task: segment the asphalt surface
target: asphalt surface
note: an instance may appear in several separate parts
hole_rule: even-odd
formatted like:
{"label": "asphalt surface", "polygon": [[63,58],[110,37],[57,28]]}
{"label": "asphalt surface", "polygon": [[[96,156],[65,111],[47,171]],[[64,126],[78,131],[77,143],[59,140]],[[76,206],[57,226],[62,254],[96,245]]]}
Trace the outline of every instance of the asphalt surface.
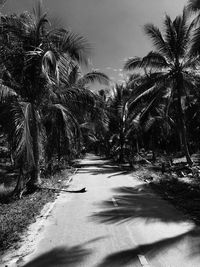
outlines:
{"label": "asphalt surface", "polygon": [[[49,251],[51,251],[38,260],[38,264],[27,265],[28,267],[37,266],[69,266],[92,267],[113,267],[132,266],[139,267],[143,266],[160,267],[174,267],[178,266],[187,267],[200,267],[200,231],[182,214],[167,202],[152,192],[150,186],[140,180],[131,172],[125,168],[121,169],[92,155],[88,155],[85,159],[80,162],[78,166],[78,172],[73,178],[70,188],[71,191],[80,189],[86,187],[86,193],[62,193],[58,198],[49,216],[46,221],[44,229],[37,237],[35,251],[30,255],[24,258],[25,263],[38,256]],[[56,265],[52,264],[57,261]]]}

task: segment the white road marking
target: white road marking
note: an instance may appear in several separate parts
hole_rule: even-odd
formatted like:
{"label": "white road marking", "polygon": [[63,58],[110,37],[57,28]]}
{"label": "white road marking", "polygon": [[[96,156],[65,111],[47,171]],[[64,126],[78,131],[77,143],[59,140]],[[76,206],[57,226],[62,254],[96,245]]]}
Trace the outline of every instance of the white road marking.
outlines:
{"label": "white road marking", "polygon": [[[140,263],[142,266],[143,267],[150,267],[150,266],[145,256],[143,255],[138,255],[138,260],[139,258]],[[118,204],[115,198],[113,197],[112,196],[112,200],[114,207],[118,207]],[[129,228],[129,227],[126,226],[127,229],[130,234],[131,232],[130,238],[131,236],[132,241],[134,240],[132,234],[132,233]]]}
{"label": "white road marking", "polygon": [[114,207],[118,207],[118,205],[116,200],[113,196],[112,200]]}
{"label": "white road marking", "polygon": [[[137,255],[139,260],[142,267],[150,267],[150,266],[145,256],[140,254],[138,255]],[[126,228],[129,234],[129,236],[133,244],[136,246],[138,245],[135,241],[133,234],[131,230],[127,224],[126,227]]]}
{"label": "white road marking", "polygon": [[150,267],[150,266],[145,256],[143,255],[138,255],[139,260],[142,266],[145,267]]}

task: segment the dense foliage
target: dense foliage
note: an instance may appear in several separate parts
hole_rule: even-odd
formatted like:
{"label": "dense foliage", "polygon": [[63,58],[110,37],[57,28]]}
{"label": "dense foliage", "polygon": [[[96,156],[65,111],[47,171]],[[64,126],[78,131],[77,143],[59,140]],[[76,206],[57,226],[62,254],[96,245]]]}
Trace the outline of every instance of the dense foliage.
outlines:
{"label": "dense foliage", "polygon": [[40,170],[51,173],[55,162],[67,161],[80,155],[81,151],[93,151],[98,154],[103,154],[119,162],[129,162],[132,166],[135,156],[139,155],[141,150],[152,151],[153,161],[158,152],[170,154],[180,152],[186,157],[188,164],[192,165],[191,154],[199,150],[199,139],[200,129],[199,125],[200,77],[199,69],[200,65],[200,24],[197,1],[190,1],[188,7],[184,9],[182,14],[173,20],[167,14],[164,20],[162,31],[153,24],[149,24],[144,27],[146,33],[153,43],[153,50],[143,57],[135,57],[128,59],[124,66],[128,79],[122,84],[117,84],[109,90],[102,90],[96,95],[90,90],[88,84],[95,82],[103,83],[108,85],[109,79],[105,74],[94,71],[82,75],[81,66],[87,66],[90,46],[85,38],[74,33],[70,30],[61,28],[53,28],[49,22],[47,15],[38,4],[32,13],[24,13],[20,15],[1,16],[0,31],[0,59],[1,69],[0,106],[1,112],[0,121],[1,131],[8,147],[11,159],[19,170],[19,177],[15,192],[20,192],[25,185],[32,188],[40,183]]}
{"label": "dense foliage", "polygon": [[100,110],[100,98],[91,92],[87,86],[89,83],[98,82],[108,84],[109,80],[105,74],[93,71],[82,76],[80,65],[87,66],[88,58],[90,51],[90,46],[85,38],[66,29],[60,28],[52,28],[46,13],[44,13],[40,1],[31,14],[26,12],[19,15],[1,16],[0,29],[0,47],[1,53],[0,57],[1,71],[0,75],[1,81],[0,93],[1,99],[1,114],[0,119],[1,129],[7,138],[10,148],[10,153],[14,161],[16,167],[20,169],[18,181],[15,192],[20,192],[25,184],[31,190],[40,184],[40,171],[41,163],[45,164],[45,169],[52,170],[52,160],[64,158],[68,160],[72,157],[77,156],[80,152],[82,137],[81,125],[89,118]]}
{"label": "dense foliage", "polygon": [[[199,15],[195,16],[191,11],[191,4],[189,7],[184,9],[182,15],[178,16],[173,20],[167,15],[164,20],[162,31],[152,24],[147,24],[144,28],[147,35],[153,41],[153,50],[143,57],[134,57],[127,60],[124,66],[124,71],[129,72],[129,79],[121,85],[115,85],[114,94],[109,98],[107,107],[110,115],[109,134],[110,155],[114,157],[121,162],[133,160],[134,156],[142,149],[147,151],[151,150],[154,161],[156,152],[168,153],[168,154],[180,152],[185,155],[189,165],[192,165],[191,154],[199,150],[199,97],[200,75],[199,71],[200,63],[199,57],[200,47],[200,37]],[[137,69],[141,69],[139,73],[133,72]]]}

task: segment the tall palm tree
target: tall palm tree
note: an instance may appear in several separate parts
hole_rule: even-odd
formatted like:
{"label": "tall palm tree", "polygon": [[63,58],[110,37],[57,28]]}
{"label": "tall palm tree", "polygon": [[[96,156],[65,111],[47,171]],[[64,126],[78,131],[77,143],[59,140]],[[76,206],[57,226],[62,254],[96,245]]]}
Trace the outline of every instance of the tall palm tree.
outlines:
{"label": "tall palm tree", "polygon": [[134,145],[138,149],[138,144],[137,133],[139,129],[138,127],[137,114],[136,109],[134,113],[130,108],[130,99],[131,91],[128,84],[116,84],[115,89],[114,87],[114,92],[108,103],[109,115],[109,120],[110,142],[112,149],[113,156],[117,157],[120,162],[125,161],[125,157],[132,156],[133,149]]}
{"label": "tall palm tree", "polygon": [[175,107],[178,122],[185,155],[189,164],[193,164],[189,152],[188,146],[184,109],[184,102],[188,100],[188,95],[192,92],[199,77],[196,71],[199,66],[199,61],[196,56],[192,56],[191,52],[191,48],[193,32],[196,22],[195,18],[191,23],[188,19],[188,12],[184,8],[182,15],[176,17],[173,22],[167,14],[164,21],[164,30],[163,34],[155,25],[149,24],[145,25],[145,32],[150,37],[153,42],[154,48],[155,49],[142,58],[136,57],[128,59],[125,64],[124,69],[129,71],[138,68],[142,68],[145,70],[145,74],[143,78],[143,84],[137,88],[138,98],[139,98],[150,93],[153,94],[155,98],[163,97],[162,91],[169,90],[168,95],[169,94],[166,112],[168,113],[170,105],[173,103]]}
{"label": "tall palm tree", "polygon": [[[80,149],[80,144],[83,137],[83,130],[87,124],[88,129],[88,126],[93,124],[98,125],[102,122],[104,118],[103,109],[101,102],[102,102],[98,95],[91,92],[88,87],[97,82],[101,84],[108,85],[109,83],[109,78],[104,74],[100,72],[89,72],[83,75],[81,73],[80,69],[78,65],[74,65],[74,66],[68,70],[69,66],[64,66],[65,70],[61,72],[60,79],[62,82],[58,91],[59,93],[63,93],[59,95],[61,103],[64,105],[65,109],[63,109],[65,115],[67,115],[64,121],[62,114],[56,109],[49,108],[48,110],[45,106],[44,126],[47,133],[47,157],[51,156],[56,150],[59,160],[61,155],[61,146],[66,151],[70,151],[69,147],[76,147]],[[65,120],[67,124],[64,130],[62,126],[65,122]],[[64,77],[63,73],[68,73]]]}
{"label": "tall palm tree", "polygon": [[41,134],[40,136],[42,114],[47,114],[47,111],[52,114],[59,114],[63,121],[63,125],[65,129],[69,128],[68,123],[75,125],[77,124],[71,107],[77,107],[89,101],[91,106],[95,106],[94,99],[94,95],[82,86],[77,87],[67,86],[63,83],[62,78],[65,77],[69,78],[69,72],[61,74],[63,67],[71,69],[79,64],[83,64],[87,65],[87,58],[91,48],[85,38],[70,31],[62,28],[52,29],[47,18],[47,14],[43,12],[39,1],[33,13],[34,14],[24,13],[20,15],[2,16],[0,25],[1,41],[0,49],[1,51],[0,61],[1,67],[1,85],[0,90],[1,100],[1,104],[7,105],[5,110],[10,111],[12,131],[14,133],[15,155],[23,166],[30,174],[29,187],[33,188],[40,183],[40,167],[39,162],[41,149],[40,144]]}

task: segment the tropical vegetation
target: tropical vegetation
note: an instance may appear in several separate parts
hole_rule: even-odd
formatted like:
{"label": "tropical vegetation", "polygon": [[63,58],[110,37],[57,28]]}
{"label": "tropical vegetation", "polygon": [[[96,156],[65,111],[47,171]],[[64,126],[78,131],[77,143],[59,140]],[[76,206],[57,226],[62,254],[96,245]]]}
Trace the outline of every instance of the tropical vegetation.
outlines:
{"label": "tropical vegetation", "polygon": [[[182,165],[178,171],[183,177],[190,172],[199,179],[200,167],[195,171],[192,166],[200,163],[194,162],[194,154],[199,155],[200,145],[199,139],[200,131],[200,0],[190,0],[182,13],[174,19],[167,15],[164,17],[162,30],[151,23],[144,26],[145,33],[152,45],[151,51],[142,57],[134,56],[125,61],[123,68],[126,78],[123,82],[111,86],[109,78],[106,74],[88,68],[92,48],[88,41],[81,35],[75,33],[71,30],[51,25],[48,15],[43,9],[41,2],[36,5],[32,12],[24,12],[18,15],[1,15],[0,22],[0,166],[8,166],[15,178],[10,192],[4,185],[10,181],[0,177],[0,209],[2,214],[0,220],[2,225],[1,238],[2,248],[7,248],[10,244],[19,238],[18,232],[33,219],[32,212],[38,213],[45,202],[53,198],[52,194],[44,184],[48,184],[52,190],[54,183],[58,185],[62,175],[57,178],[55,174],[61,167],[68,171],[62,180],[67,176],[73,160],[80,157],[86,152],[92,152],[110,159],[125,168],[129,165],[129,170],[133,171],[134,167],[142,161],[160,169],[164,173],[166,169],[162,162],[164,158],[172,162],[175,157],[184,158],[186,162],[182,173]],[[190,202],[199,198],[199,180],[198,188],[184,184],[180,184],[178,179],[173,179],[172,183],[167,179],[161,179],[157,185],[162,192],[169,189],[167,193],[173,199],[180,197],[180,202],[184,203],[184,196],[191,197]],[[94,82],[102,84],[102,89],[97,92],[92,91]],[[20,222],[16,227],[16,236],[11,232],[16,219]],[[15,211],[21,209],[19,205],[23,205],[23,217],[18,212],[16,217]],[[173,177],[170,168],[170,178]]]}
{"label": "tropical vegetation", "polygon": [[16,167],[19,168],[19,178],[15,190],[17,194],[23,189],[25,184],[30,190],[34,190],[41,182],[40,175],[40,164],[44,159],[50,169],[53,156],[57,155],[59,162],[62,156],[70,157],[71,153],[77,155],[80,151],[80,145],[82,137],[81,125],[91,113],[94,115],[100,107],[100,98],[89,90],[88,83],[98,82],[108,84],[109,80],[105,74],[93,71],[82,75],[80,66],[83,65],[87,66],[90,50],[90,46],[85,38],[66,29],[52,27],[46,13],[44,13],[40,1],[31,14],[26,12],[19,15],[1,16],[0,32],[1,43],[0,47],[1,53],[0,59],[1,67],[1,115],[0,120],[3,133],[6,135],[10,149],[10,153]]}
{"label": "tropical vegetation", "polygon": [[[176,153],[179,151],[185,155],[188,164],[192,165],[191,153],[197,152],[199,148],[199,142],[197,141],[199,133],[199,124],[198,120],[199,108],[199,83],[200,79],[199,66],[199,46],[200,42],[199,37],[199,17],[191,14],[191,3],[188,8],[184,8],[183,13],[172,20],[167,14],[163,22],[163,32],[153,24],[148,24],[144,26],[145,33],[153,43],[153,50],[143,57],[134,57],[130,58],[125,62],[124,71],[128,72],[129,78],[123,85],[116,85],[115,90],[116,92],[110,100],[109,110],[111,115],[110,120],[110,145],[112,142],[111,155],[113,150],[118,152],[120,161],[124,161],[122,150],[126,149],[126,158],[133,157],[141,148],[152,151],[154,160],[155,160],[155,152],[161,151],[161,153]],[[118,121],[114,120],[114,114]]]}

